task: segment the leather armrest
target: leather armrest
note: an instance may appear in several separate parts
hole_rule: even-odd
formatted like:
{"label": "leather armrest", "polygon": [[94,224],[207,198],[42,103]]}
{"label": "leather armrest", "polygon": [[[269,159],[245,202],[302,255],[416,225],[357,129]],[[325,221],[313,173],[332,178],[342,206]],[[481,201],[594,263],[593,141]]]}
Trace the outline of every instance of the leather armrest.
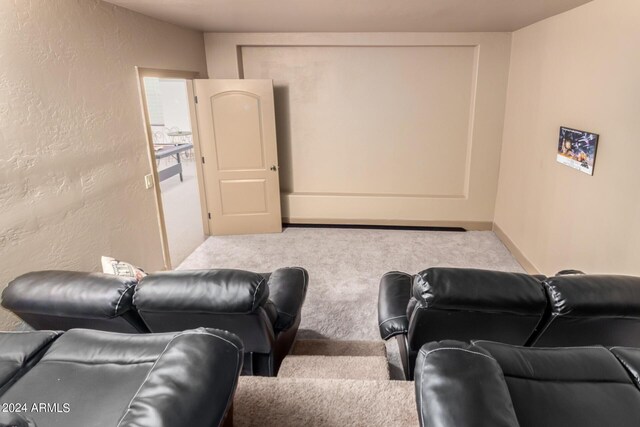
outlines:
{"label": "leather armrest", "polygon": [[200,328],[177,333],[154,363],[146,378],[132,399],[118,425],[122,427],[184,426],[197,427],[207,427],[221,424],[231,405],[243,363],[243,345],[238,337],[225,331]]}
{"label": "leather armrest", "polygon": [[309,277],[305,269],[298,267],[276,269],[268,278],[269,298],[276,308],[277,316],[274,328],[276,332],[287,330],[296,323],[300,316],[301,309],[305,299],[308,285]]}
{"label": "leather armrest", "polygon": [[519,426],[509,391],[500,365],[488,352],[474,345],[455,341],[444,341],[425,344],[421,349],[416,362],[415,375],[416,402],[421,426],[455,427],[460,426],[515,427]]}
{"label": "leather armrest", "polygon": [[412,276],[406,273],[400,272],[389,272],[382,277],[379,288],[378,309],[378,317],[380,334],[383,339],[386,340],[396,335],[407,333],[409,321],[406,314],[408,305],[412,294]]}

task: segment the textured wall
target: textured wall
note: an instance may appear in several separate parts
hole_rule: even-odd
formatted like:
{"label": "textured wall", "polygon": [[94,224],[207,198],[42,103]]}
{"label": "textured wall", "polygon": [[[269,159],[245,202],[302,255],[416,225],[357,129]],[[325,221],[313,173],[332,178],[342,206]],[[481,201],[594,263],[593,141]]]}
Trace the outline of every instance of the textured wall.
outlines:
{"label": "textured wall", "polygon": [[[638,123],[640,112],[640,25],[640,2],[636,0],[598,0],[563,14],[549,19],[514,33],[498,197],[495,222],[537,270],[550,275],[563,268],[577,268],[592,273],[616,273],[640,275],[640,192],[637,187],[640,182]],[[601,134],[593,177],[555,162],[560,125]]]}
{"label": "textured wall", "polygon": [[[153,192],[145,190],[143,178],[149,169],[134,66],[200,71],[206,77],[203,34],[158,21],[99,1],[82,0],[30,1],[0,1],[0,183],[0,286],[23,272],[40,269],[97,270],[101,254],[107,254],[129,260],[149,270],[161,269],[163,265]],[[3,310],[0,314],[0,329],[12,328],[15,318]]]}

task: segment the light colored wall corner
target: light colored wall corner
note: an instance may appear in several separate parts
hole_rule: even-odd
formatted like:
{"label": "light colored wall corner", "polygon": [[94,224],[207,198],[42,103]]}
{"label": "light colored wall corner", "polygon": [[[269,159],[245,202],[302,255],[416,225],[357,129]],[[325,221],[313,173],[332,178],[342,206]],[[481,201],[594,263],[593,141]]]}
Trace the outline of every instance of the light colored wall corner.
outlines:
{"label": "light colored wall corner", "polygon": [[[206,67],[203,33],[177,27],[97,0],[77,1],[39,1],[0,2],[0,135],[0,286],[4,287],[12,278],[29,271],[47,269],[98,270],[101,255],[110,255],[131,261],[148,270],[162,269],[163,265],[153,192],[144,189],[143,176],[150,172],[138,92],[135,66],[199,71],[205,77]],[[17,322],[11,314],[1,311],[0,328],[12,329]]]}
{"label": "light colored wall corner", "polygon": [[283,216],[309,222],[319,218],[354,223],[360,221],[401,224],[406,222],[453,223],[462,226],[469,223],[489,223],[493,222],[503,127],[511,36],[507,33],[297,33],[275,34],[236,33],[207,33],[205,37],[209,75],[213,78],[257,78],[274,79]]}
{"label": "light colored wall corner", "polygon": [[542,273],[525,255],[520,249],[511,239],[500,227],[498,224],[494,223],[493,224],[492,230],[503,244],[504,244],[514,257],[527,273],[532,274],[540,274]]}
{"label": "light colored wall corner", "polygon": [[[597,0],[517,31],[513,34],[511,60],[498,191],[494,221],[520,254],[544,273],[549,274],[568,268],[576,268],[587,272],[640,275],[640,192],[637,187],[640,180],[638,132],[637,123],[640,116],[640,57],[637,53],[640,36],[640,3],[636,0]],[[601,134],[593,177],[556,163],[556,154],[560,125]]]}

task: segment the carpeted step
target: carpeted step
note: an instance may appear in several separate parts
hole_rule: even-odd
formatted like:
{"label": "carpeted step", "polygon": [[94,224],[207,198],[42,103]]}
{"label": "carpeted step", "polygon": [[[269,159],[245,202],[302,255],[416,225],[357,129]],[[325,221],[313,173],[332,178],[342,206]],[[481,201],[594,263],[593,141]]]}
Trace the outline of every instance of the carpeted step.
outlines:
{"label": "carpeted step", "polygon": [[297,340],[290,355],[285,358],[278,374],[279,377],[302,378],[349,379],[376,380],[390,379],[385,345],[383,341],[352,341],[330,340]]}
{"label": "carpeted step", "polygon": [[390,379],[387,357],[375,356],[308,356],[288,355],[283,361],[278,374],[278,378],[314,378],[339,379],[384,380]]}
{"label": "carpeted step", "polygon": [[244,377],[240,378],[233,405],[233,418],[235,426],[258,426],[262,427],[303,426],[307,427],[324,426],[418,426],[413,382],[403,381],[385,381],[349,380],[267,377]]}
{"label": "carpeted step", "polygon": [[381,340],[374,341],[339,340],[321,339],[311,339],[307,340],[297,340],[290,354],[297,355],[311,355],[334,356],[377,356],[386,357],[386,353],[385,342]]}

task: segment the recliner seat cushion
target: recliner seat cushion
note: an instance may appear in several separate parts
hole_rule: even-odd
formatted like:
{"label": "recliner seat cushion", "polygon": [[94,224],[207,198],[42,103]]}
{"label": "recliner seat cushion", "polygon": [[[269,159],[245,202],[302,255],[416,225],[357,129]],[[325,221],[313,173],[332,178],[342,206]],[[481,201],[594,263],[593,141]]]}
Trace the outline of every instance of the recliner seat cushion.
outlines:
{"label": "recliner seat cushion", "polygon": [[5,413],[0,413],[0,427],[37,427],[35,423],[31,420],[21,414],[17,413],[3,412]]}
{"label": "recliner seat cushion", "polygon": [[501,366],[519,422],[520,427],[544,426],[549,427],[592,427],[609,425],[618,427],[637,426],[640,419],[640,393],[624,368],[612,353],[603,347],[545,348],[521,348],[499,343],[485,342],[480,341],[473,344],[488,352]]}
{"label": "recliner seat cushion", "polygon": [[33,403],[43,402],[58,405],[59,411],[51,413],[27,413],[38,425],[50,427],[110,426],[163,427],[186,425],[197,427],[208,427],[220,424],[230,404],[242,363],[242,345],[236,336],[223,331],[200,329],[181,333],[132,335],[88,330],[72,330],[66,333],[51,346],[42,359],[0,398],[0,403],[25,402],[30,408]]}
{"label": "recliner seat cushion", "polygon": [[[637,426],[640,419],[640,391],[631,379],[627,371],[612,352],[603,347],[549,348],[530,348],[485,341],[473,341],[470,345],[460,342],[444,341],[424,345],[420,351],[416,367],[416,396],[421,425],[438,427],[479,426],[538,427],[596,427],[607,426],[626,427]],[[640,349],[619,349],[617,357],[635,366],[640,366]]]}
{"label": "recliner seat cushion", "polygon": [[53,342],[60,334],[59,332],[49,331],[26,331],[24,332],[0,332],[0,395],[16,380],[28,370],[38,359],[38,354]]}

